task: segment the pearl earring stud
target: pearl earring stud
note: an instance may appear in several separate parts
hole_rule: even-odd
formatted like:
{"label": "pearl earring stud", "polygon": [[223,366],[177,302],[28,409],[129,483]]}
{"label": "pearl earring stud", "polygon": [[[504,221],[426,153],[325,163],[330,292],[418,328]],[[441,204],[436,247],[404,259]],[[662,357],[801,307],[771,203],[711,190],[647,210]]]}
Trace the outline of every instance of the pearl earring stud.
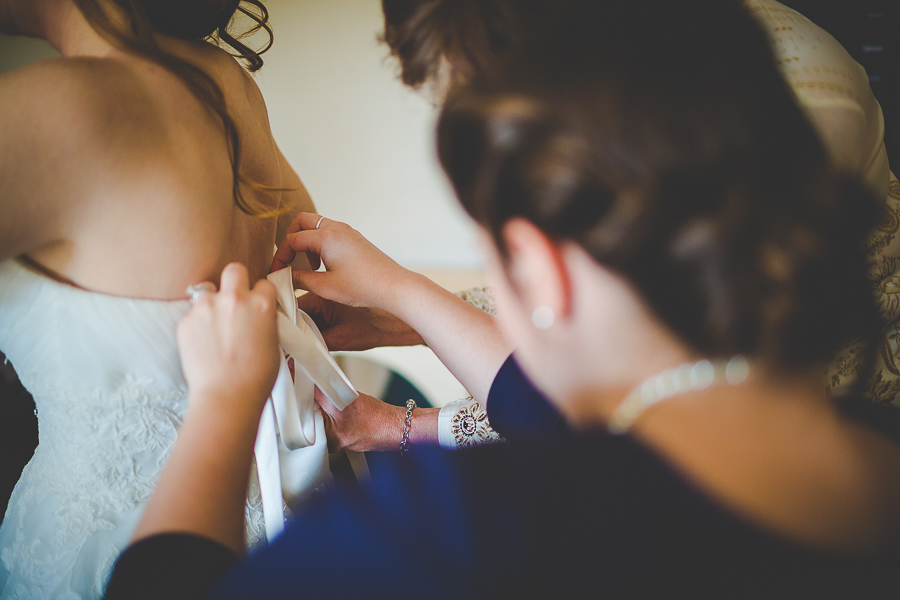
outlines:
{"label": "pearl earring stud", "polygon": [[553,324],[555,320],[555,313],[549,306],[539,306],[533,311],[532,320],[535,327],[540,330],[545,330],[550,328]]}

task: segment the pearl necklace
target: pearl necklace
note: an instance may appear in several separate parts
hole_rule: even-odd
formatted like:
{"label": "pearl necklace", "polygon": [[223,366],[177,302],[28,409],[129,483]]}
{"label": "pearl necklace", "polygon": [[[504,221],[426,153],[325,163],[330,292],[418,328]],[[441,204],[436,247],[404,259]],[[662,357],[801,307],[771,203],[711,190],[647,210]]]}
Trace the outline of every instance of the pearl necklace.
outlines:
{"label": "pearl necklace", "polygon": [[742,355],[737,355],[727,360],[717,360],[713,362],[706,359],[693,363],[686,363],[675,368],[666,370],[648,378],[634,389],[620,404],[611,416],[608,426],[609,433],[620,435],[628,432],[640,415],[648,408],[671,397],[725,383],[735,386],[745,382],[749,378],[750,370],[748,361]]}

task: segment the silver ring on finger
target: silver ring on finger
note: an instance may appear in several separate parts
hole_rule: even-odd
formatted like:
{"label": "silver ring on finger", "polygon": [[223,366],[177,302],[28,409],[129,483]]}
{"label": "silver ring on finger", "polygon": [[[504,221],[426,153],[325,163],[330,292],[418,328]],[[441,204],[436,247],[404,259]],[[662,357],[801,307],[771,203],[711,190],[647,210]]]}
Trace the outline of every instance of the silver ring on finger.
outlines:
{"label": "silver ring on finger", "polygon": [[315,226],[316,231],[317,230],[319,229],[322,222],[323,222],[325,218],[323,215],[317,222]]}
{"label": "silver ring on finger", "polygon": [[215,285],[210,282],[202,282],[200,283],[188,286],[186,294],[190,299],[191,304],[194,304],[199,295],[204,292],[210,292],[214,293],[217,291]]}

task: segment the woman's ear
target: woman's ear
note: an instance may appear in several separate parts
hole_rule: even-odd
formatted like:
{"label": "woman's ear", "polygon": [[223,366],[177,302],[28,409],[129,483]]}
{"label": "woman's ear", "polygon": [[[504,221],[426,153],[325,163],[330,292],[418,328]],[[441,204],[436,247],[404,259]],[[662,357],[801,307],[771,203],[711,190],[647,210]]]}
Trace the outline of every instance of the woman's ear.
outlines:
{"label": "woman's ear", "polygon": [[508,252],[505,270],[511,286],[519,296],[523,309],[532,312],[535,327],[546,330],[555,320],[564,319],[570,315],[572,300],[572,293],[569,274],[562,248],[528,220],[520,218],[513,218],[502,227],[501,235]]}

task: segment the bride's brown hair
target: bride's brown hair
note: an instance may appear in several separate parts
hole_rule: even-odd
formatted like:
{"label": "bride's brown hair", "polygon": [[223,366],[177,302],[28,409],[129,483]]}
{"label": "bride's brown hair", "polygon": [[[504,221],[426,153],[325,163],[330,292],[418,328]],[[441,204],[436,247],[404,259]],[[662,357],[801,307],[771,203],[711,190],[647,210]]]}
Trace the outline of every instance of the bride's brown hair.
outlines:
{"label": "bride's brown hair", "polygon": [[[233,56],[245,62],[247,70],[254,73],[263,66],[262,54],[271,48],[273,40],[272,30],[268,22],[269,14],[261,0],[110,0],[122,11],[126,20],[123,28],[110,13],[102,0],[73,0],[89,24],[101,35],[116,46],[157,63],[181,79],[197,99],[215,113],[223,124],[233,176],[233,194],[236,205],[245,213],[258,216],[270,216],[274,214],[270,208],[246,201],[240,189],[240,184],[267,191],[282,191],[275,188],[270,188],[244,178],[240,172],[241,142],[237,127],[228,111],[223,91],[213,78],[196,66],[166,51],[159,44],[155,34],[161,34],[185,40],[205,40],[230,49]],[[265,31],[268,39],[260,50],[252,50],[240,40],[260,31]],[[232,22],[236,14],[241,14],[252,23],[246,31],[239,33],[233,31]]]}

